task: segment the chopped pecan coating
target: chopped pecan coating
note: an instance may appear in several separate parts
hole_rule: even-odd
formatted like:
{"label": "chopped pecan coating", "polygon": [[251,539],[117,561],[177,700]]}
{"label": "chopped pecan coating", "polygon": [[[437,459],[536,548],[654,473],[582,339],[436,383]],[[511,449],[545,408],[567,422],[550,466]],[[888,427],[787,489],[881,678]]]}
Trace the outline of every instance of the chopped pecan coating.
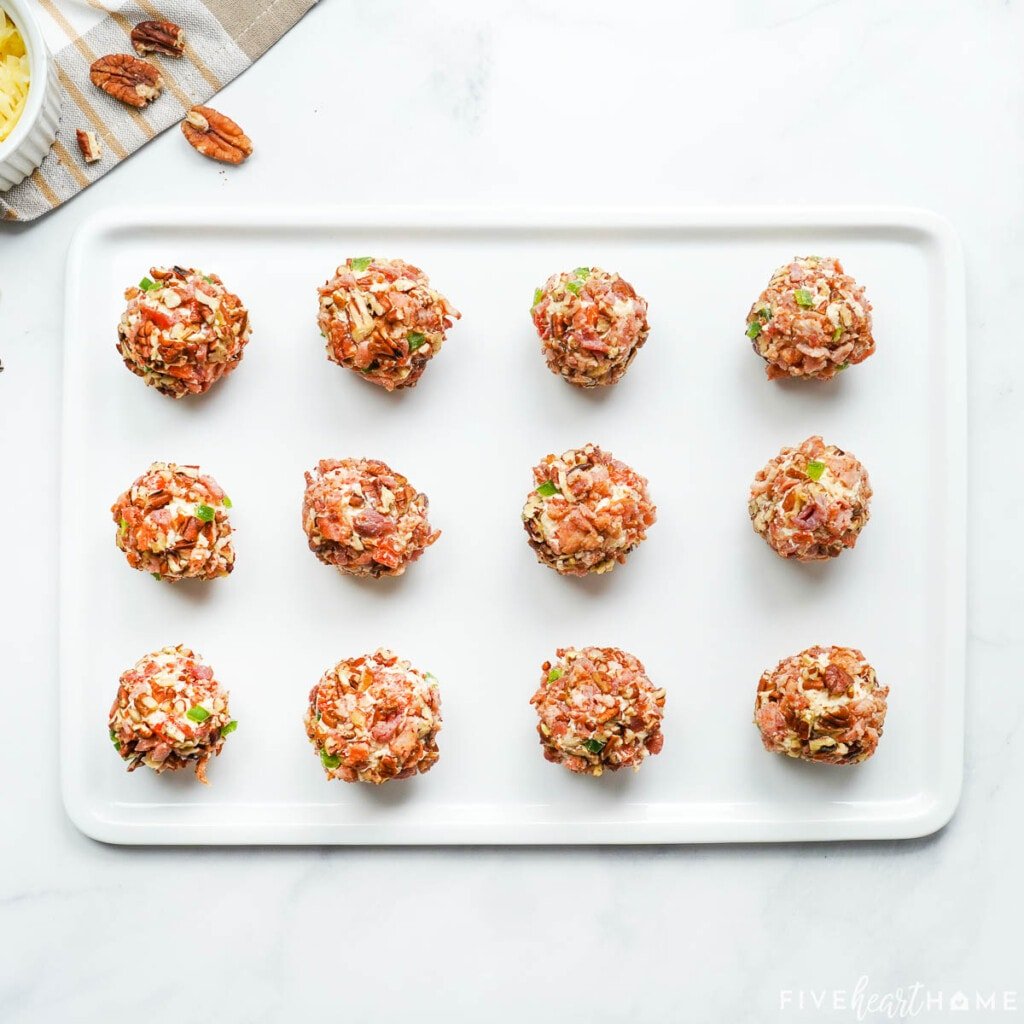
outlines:
{"label": "chopped pecan coating", "polygon": [[855,545],[859,535],[869,518],[872,489],[866,469],[853,455],[833,445],[826,445],[819,435],[807,439],[797,448],[784,448],[758,472],[751,486],[748,509],[754,529],[780,556],[805,562],[832,559]]}
{"label": "chopped pecan coating", "polygon": [[248,312],[238,295],[227,290],[218,275],[195,269],[175,266],[171,268],[153,267],[138,287],[129,287],[124,294],[128,303],[119,323],[117,349],[129,369],[163,394],[176,398],[204,393],[220,379],[234,371],[242,357],[250,334]]}
{"label": "chopped pecan coating", "polygon": [[439,538],[440,532],[432,528],[428,520],[428,498],[411,486],[406,478],[381,461],[364,459],[321,460],[313,472],[307,472],[301,521],[311,549],[320,561],[346,574],[363,577],[398,576]]}
{"label": "chopped pecan coating", "polygon": [[461,315],[444,296],[432,288],[429,278],[422,270],[399,259],[383,259],[366,256],[348,259],[319,290],[318,326],[325,339],[328,360],[356,372],[366,381],[390,391],[415,386],[432,358],[442,349],[447,331]]}
{"label": "chopped pecan coating", "polygon": [[579,267],[572,272],[553,275],[535,294],[531,313],[549,368],[570,383],[580,387],[606,386],[619,382],[648,337],[647,302],[620,276],[595,267]]}
{"label": "chopped pecan coating", "polygon": [[549,454],[533,469],[534,487],[528,495],[521,515],[529,542],[540,561],[564,575],[584,576],[590,573],[602,574],[613,570],[616,564],[624,564],[630,552],[646,538],[648,528],[656,521],[656,508],[649,496],[646,479],[597,445],[589,444],[582,448],[568,451],[559,456]]}
{"label": "chopped pecan coating", "polygon": [[227,736],[238,726],[230,717],[228,693],[215,678],[213,669],[188,647],[166,647],[145,656],[120,676],[118,691],[108,717],[110,739],[131,773],[142,764],[158,773],[192,767],[199,781],[207,785],[206,766],[211,758],[220,754]]}
{"label": "chopped pecan coating", "polygon": [[116,527],[115,542],[133,568],[150,573],[160,580],[173,583],[183,579],[211,580],[228,575],[233,569],[235,557],[232,541],[232,528],[228,511],[232,504],[214,478],[204,473],[197,467],[155,462],[119,496],[110,511]]}
{"label": "chopped pecan coating", "polygon": [[305,717],[306,734],[315,748],[328,779],[376,784],[429,771],[440,757],[436,737],[441,728],[440,697],[437,680],[431,673],[421,671],[389,650],[379,649],[372,654],[341,661],[324,674],[311,691]]}
{"label": "chopped pecan coating", "polygon": [[872,332],[871,304],[866,297],[864,288],[846,273],[838,259],[810,256],[796,259],[776,270],[767,287],[753,304],[747,316],[746,336],[751,339],[755,352],[765,360],[768,379],[793,378],[828,380],[850,365],[862,362],[874,352],[875,344]]}
{"label": "chopped pecan coating", "polygon": [[860,763],[873,755],[881,737],[887,710],[888,687],[879,685],[875,671],[860,651],[852,648],[814,646],[781,661],[775,669],[764,672],[759,682],[755,702],[754,719],[766,750],[809,761],[843,765]]}
{"label": "chopped pecan coating", "polygon": [[638,770],[646,755],[659,753],[664,743],[661,725],[664,712],[665,690],[656,688],[647,675],[643,665],[636,657],[618,648],[606,647],[558,648],[555,662],[545,661],[542,666],[540,683],[531,700],[540,718],[537,728],[545,759],[562,764],[571,772],[600,776],[606,770],[616,771],[626,766]]}

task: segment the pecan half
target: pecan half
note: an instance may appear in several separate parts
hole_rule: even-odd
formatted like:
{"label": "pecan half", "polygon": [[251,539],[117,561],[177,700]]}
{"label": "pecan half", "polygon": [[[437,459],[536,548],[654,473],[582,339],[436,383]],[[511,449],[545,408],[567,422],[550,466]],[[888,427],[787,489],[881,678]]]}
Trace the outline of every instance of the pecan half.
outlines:
{"label": "pecan half", "polygon": [[825,684],[830,694],[837,695],[846,692],[853,684],[853,680],[849,673],[839,666],[830,663],[825,670]]}
{"label": "pecan half", "polygon": [[181,124],[182,130],[188,142],[202,155],[218,161],[238,165],[253,153],[252,142],[234,121],[210,107],[198,105],[190,109]]}
{"label": "pecan half", "polygon": [[98,161],[101,157],[101,149],[99,141],[94,132],[81,129],[76,129],[76,140],[82,155],[86,163],[93,163]]}
{"label": "pecan half", "polygon": [[138,54],[143,55],[154,52],[171,57],[182,57],[184,50],[184,31],[177,25],[168,21],[149,20],[140,23],[134,27],[130,36],[133,47]]}
{"label": "pecan half", "polygon": [[158,97],[163,85],[163,79],[156,67],[150,63],[128,54],[114,54],[99,58],[90,66],[90,79],[93,84],[122,102],[140,108]]}

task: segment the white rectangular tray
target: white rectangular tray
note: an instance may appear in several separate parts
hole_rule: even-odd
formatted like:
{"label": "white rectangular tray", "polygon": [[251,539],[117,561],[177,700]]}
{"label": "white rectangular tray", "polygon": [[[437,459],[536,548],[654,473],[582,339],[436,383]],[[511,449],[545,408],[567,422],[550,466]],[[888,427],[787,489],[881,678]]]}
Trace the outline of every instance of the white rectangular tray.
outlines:
{"label": "white rectangular tray", "polygon": [[[946,222],[917,211],[868,209],[534,211],[436,210],[163,210],[111,211],[83,225],[70,251],[67,290],[61,604],[62,779],[67,812],[85,834],[116,843],[638,843],[908,838],[937,830],[955,811],[963,771],[965,410],[964,285],[959,243]],[[444,723],[439,764],[427,775],[381,787],[328,783],[303,733],[306,693],[327,666],[380,645],[390,646],[441,680]],[[619,645],[638,655],[667,694],[664,750],[635,773],[579,778],[543,760],[529,703],[542,663],[559,645]],[[464,315],[415,390],[389,395],[327,362],[315,321],[317,288],[346,256],[396,255],[422,267]],[[214,269],[250,307],[253,337],[238,371],[201,400],[172,402],[127,373],[113,347],[123,290],[159,263]],[[659,517],[646,543],[608,577],[568,580],[535,563],[519,519],[537,459],[589,441],[597,442],[647,475]],[[871,762],[845,770],[765,754],[750,715],[761,670],[814,643],[860,646],[891,690],[885,737]],[[322,457],[381,457],[428,494],[440,540],[402,579],[360,583],[316,562],[299,527],[304,471]],[[878,354],[826,386],[769,383],[744,334],[745,313],[776,265],[807,252],[838,255],[873,301]],[[126,773],[107,738],[106,716],[121,671],[150,649],[183,642],[207,657],[228,689],[239,728],[210,769],[209,789],[187,774]],[[202,464],[232,497],[238,566],[227,580],[172,588],[128,568],[113,542],[112,501],[153,459]],[[875,490],[872,517],[856,549],[827,565],[783,562],[752,532],[746,510],[749,481],[769,456],[815,432],[855,453],[868,467]],[[622,384],[598,394],[574,390],[546,370],[528,313],[534,288],[554,271],[584,264],[620,271],[649,300],[652,334]]]}

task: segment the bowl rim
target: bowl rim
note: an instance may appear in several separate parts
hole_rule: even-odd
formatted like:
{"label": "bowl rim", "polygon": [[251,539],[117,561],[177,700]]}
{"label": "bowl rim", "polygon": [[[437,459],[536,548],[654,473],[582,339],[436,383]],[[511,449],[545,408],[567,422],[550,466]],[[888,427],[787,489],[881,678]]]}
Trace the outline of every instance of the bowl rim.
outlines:
{"label": "bowl rim", "polygon": [[24,109],[10,136],[0,144],[0,162],[16,152],[23,141],[31,135],[43,108],[48,77],[50,56],[41,29],[34,13],[24,0],[0,0],[0,9],[10,17],[25,44],[29,62],[29,90]]}

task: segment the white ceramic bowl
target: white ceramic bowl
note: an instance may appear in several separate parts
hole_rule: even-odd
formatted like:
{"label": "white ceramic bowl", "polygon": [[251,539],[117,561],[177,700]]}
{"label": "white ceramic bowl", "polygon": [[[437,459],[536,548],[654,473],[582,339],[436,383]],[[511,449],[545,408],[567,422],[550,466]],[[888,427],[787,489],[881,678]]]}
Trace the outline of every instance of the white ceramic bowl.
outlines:
{"label": "white ceramic bowl", "polygon": [[31,174],[42,162],[55,140],[60,118],[61,94],[53,59],[49,52],[34,14],[26,0],[0,0],[0,10],[4,10],[10,17],[24,40],[29,61],[30,84],[25,109],[9,137],[0,144],[0,192],[5,192]]}

